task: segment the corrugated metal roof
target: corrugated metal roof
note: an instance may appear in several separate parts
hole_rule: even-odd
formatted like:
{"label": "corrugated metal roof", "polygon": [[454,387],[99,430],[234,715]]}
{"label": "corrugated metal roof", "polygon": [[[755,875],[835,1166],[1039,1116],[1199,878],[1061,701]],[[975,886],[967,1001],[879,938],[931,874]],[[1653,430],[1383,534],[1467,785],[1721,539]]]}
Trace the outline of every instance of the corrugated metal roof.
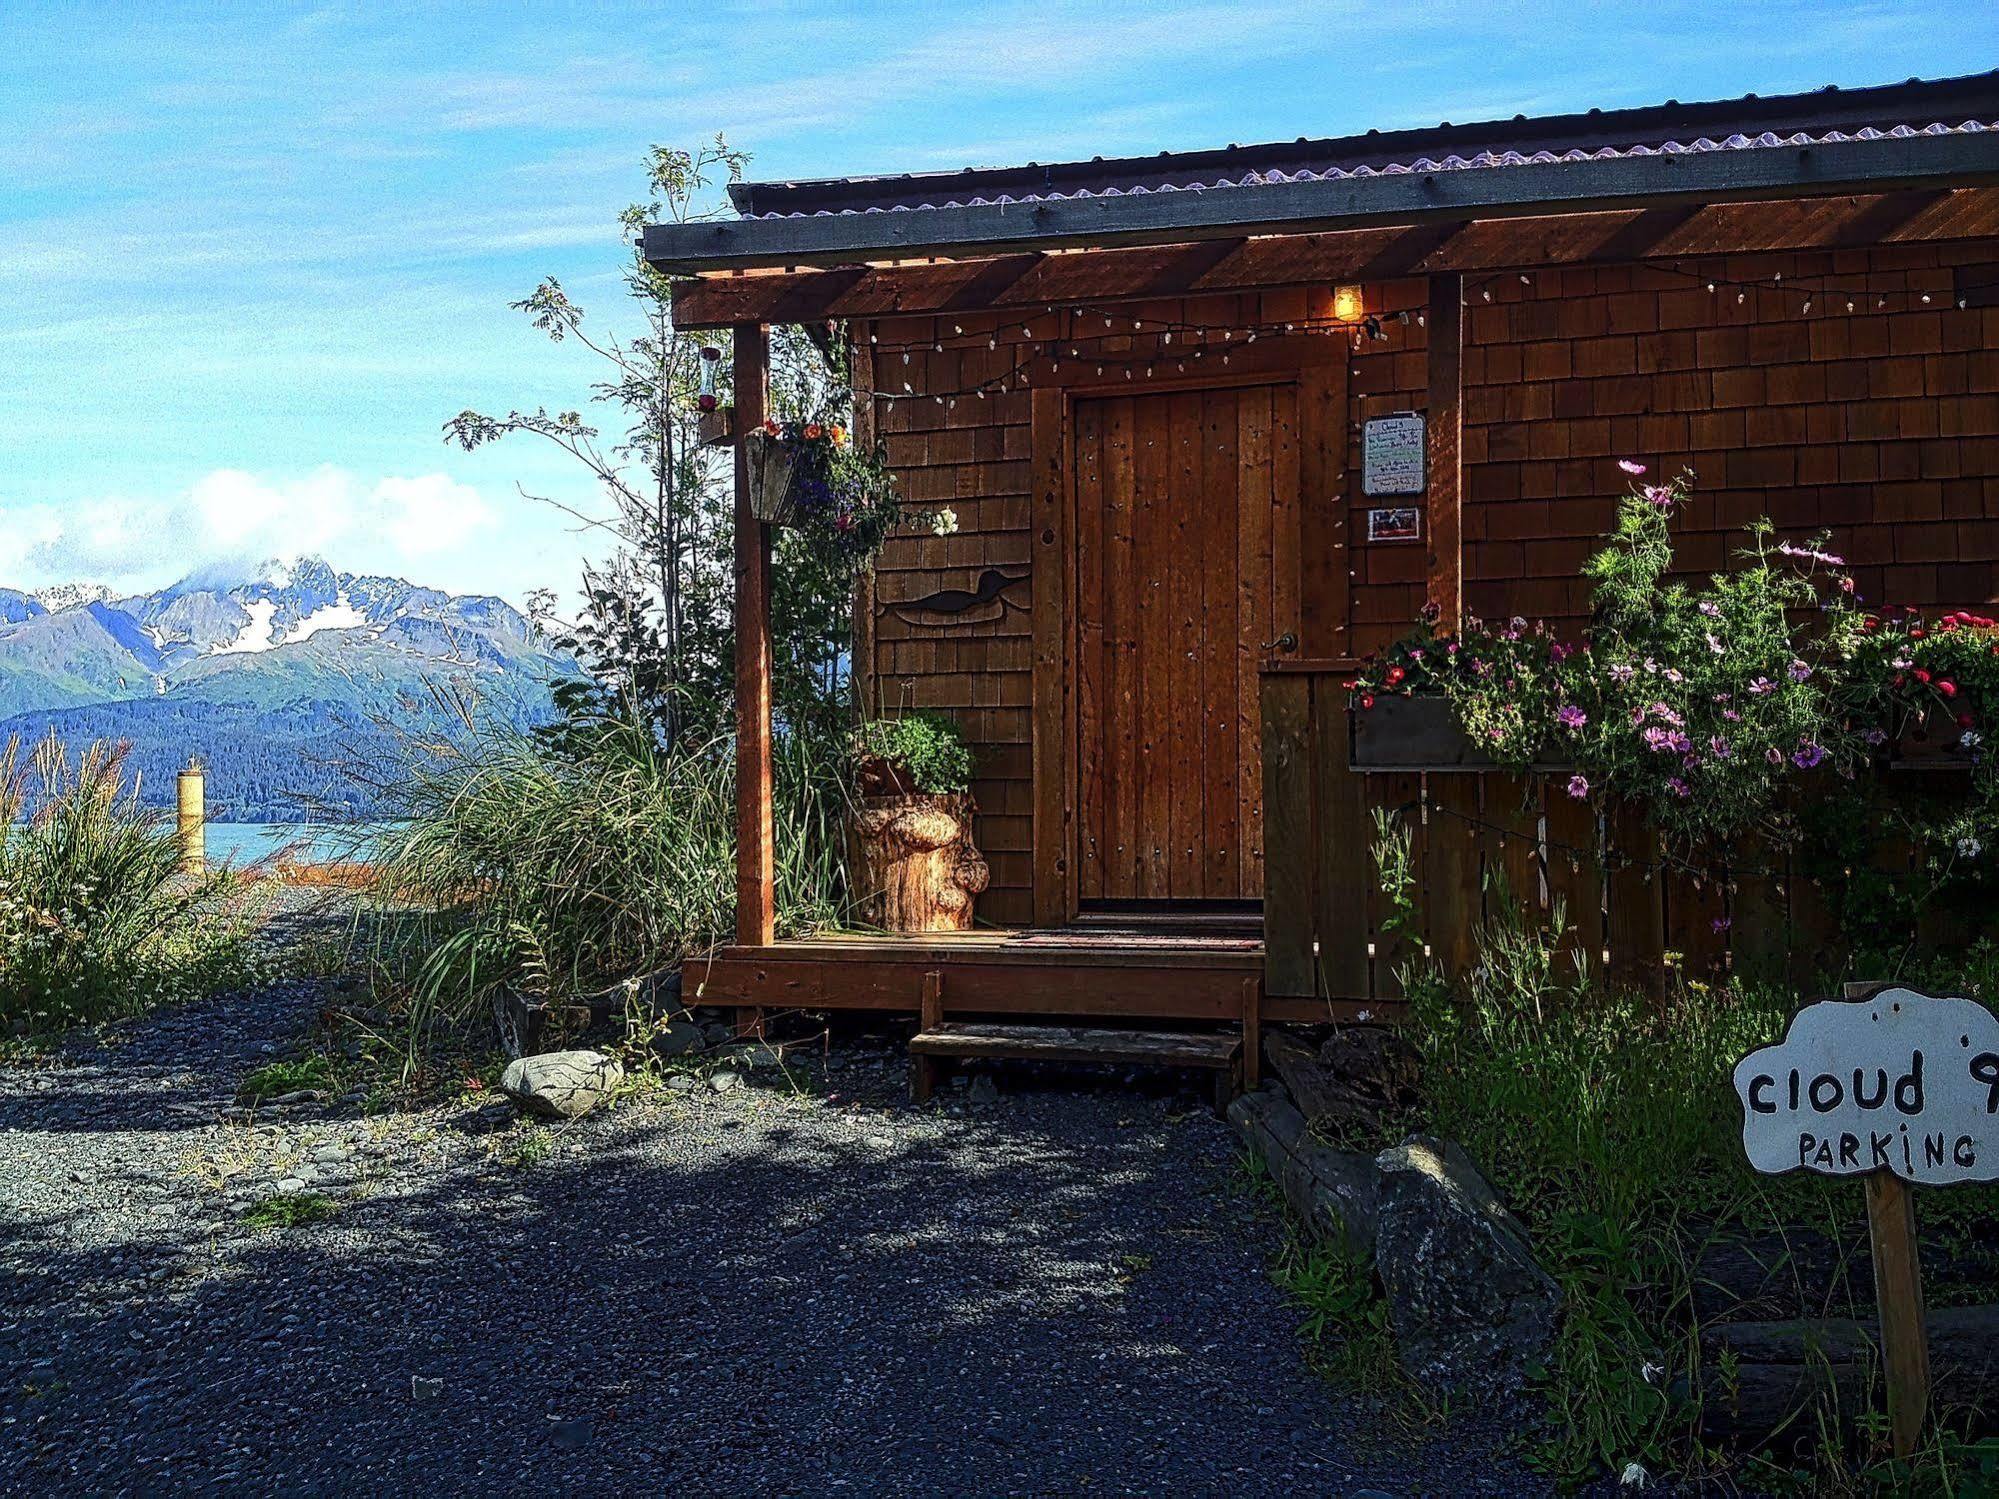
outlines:
{"label": "corrugated metal roof", "polygon": [[744,215],[761,220],[844,215],[894,213],[1184,192],[1203,192],[1245,187],[1498,168],[1527,165],[1679,155],[1931,136],[1974,134],[1999,130],[1999,121],[1966,120],[1955,124],[1899,125],[1884,131],[1868,127],[1852,133],[1835,130],[1814,134],[1802,130],[1781,136],[1769,131],[1752,137],[1737,133],[1718,140],[1704,136],[1687,142],[1671,140],[1622,148],[1606,146],[1594,150],[1482,151],[1468,157],[1456,155],[1344,168],[1250,171],[1240,176],[1193,177],[1183,182],[1141,183],[1011,194],[924,197],[920,200],[854,207],[778,210]]}
{"label": "corrugated metal roof", "polygon": [[1981,133],[1999,129],[1999,70],[1969,77],[1844,90],[1832,87],[1804,94],[1603,111],[1401,131],[1144,157],[892,176],[736,184],[731,197],[744,218],[777,219],[1027,204],[1459,171]]}

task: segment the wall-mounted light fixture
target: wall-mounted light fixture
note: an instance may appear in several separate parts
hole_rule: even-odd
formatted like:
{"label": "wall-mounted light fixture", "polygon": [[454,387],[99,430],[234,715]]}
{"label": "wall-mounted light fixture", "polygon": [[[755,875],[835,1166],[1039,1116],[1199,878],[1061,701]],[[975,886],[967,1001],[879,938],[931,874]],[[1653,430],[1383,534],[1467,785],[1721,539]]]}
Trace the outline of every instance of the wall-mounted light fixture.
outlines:
{"label": "wall-mounted light fixture", "polygon": [[1333,314],[1337,320],[1349,323],[1358,322],[1364,315],[1365,311],[1361,285],[1356,284],[1343,284],[1335,286],[1333,293]]}

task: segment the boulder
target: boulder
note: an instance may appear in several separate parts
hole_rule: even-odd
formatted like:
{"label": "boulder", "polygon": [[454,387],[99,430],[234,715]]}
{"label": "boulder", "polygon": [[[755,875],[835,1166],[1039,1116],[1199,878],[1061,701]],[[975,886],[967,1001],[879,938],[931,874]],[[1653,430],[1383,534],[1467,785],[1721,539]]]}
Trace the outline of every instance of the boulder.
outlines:
{"label": "boulder", "polygon": [[1277,1091],[1271,1089],[1241,1095],[1229,1106],[1228,1117],[1270,1171],[1291,1209],[1315,1237],[1365,1255],[1373,1245],[1376,1229],[1377,1174],[1374,1162],[1365,1154],[1338,1150],[1312,1139],[1304,1115]]}
{"label": "boulder", "polygon": [[624,1078],[621,1064],[614,1058],[592,1049],[548,1053],[516,1059],[507,1066],[500,1083],[501,1091],[524,1108],[546,1117],[572,1119],[585,1115],[607,1099]]}
{"label": "boulder", "polygon": [[649,1042],[651,1053],[660,1058],[672,1058],[699,1052],[705,1048],[706,1042],[702,1028],[688,1020],[674,1020],[665,1025]]}
{"label": "boulder", "polygon": [[1559,1288],[1535,1260],[1522,1227],[1500,1202],[1460,1146],[1418,1134],[1375,1158],[1380,1182],[1375,1238],[1376,1262],[1403,1368],[1423,1385],[1486,1402],[1509,1405],[1523,1393],[1530,1370],[1545,1363],[1553,1348],[1560,1302]]}

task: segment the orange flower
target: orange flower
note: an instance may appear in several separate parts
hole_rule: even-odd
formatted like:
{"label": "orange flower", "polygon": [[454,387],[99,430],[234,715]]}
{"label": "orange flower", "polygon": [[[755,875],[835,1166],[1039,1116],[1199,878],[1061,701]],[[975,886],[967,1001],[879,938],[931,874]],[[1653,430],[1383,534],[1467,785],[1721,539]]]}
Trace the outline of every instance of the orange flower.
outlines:
{"label": "orange flower", "polygon": [[818,423],[808,423],[804,429],[804,436],[808,439],[817,441],[823,434],[823,428]]}
{"label": "orange flower", "polygon": [[832,442],[836,445],[844,444],[847,436],[846,429],[842,426],[836,424],[831,429]]}

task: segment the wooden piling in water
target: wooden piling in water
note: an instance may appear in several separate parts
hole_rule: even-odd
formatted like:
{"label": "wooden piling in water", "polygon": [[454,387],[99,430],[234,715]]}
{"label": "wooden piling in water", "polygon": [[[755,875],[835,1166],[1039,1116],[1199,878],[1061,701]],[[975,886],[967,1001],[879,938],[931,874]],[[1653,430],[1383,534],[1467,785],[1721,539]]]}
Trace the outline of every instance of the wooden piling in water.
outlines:
{"label": "wooden piling in water", "polygon": [[177,779],[177,830],[181,851],[181,866],[184,873],[197,876],[205,873],[205,793],[204,772],[197,757],[191,757],[188,767],[179,773]]}

